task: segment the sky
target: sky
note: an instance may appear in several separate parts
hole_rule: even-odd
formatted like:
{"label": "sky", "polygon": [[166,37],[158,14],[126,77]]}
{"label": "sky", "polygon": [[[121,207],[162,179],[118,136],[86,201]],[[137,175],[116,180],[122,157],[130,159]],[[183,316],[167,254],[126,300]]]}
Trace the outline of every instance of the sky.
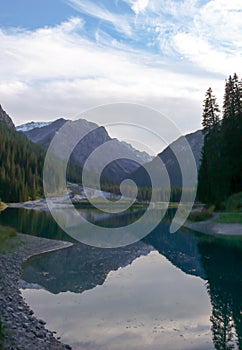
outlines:
{"label": "sky", "polygon": [[30,121],[50,121],[61,117],[72,118],[89,109],[105,104],[120,102],[136,103],[154,108],[175,122],[184,134],[200,129],[202,105],[206,89],[211,86],[221,105],[222,101],[225,79],[236,71],[240,78],[242,74],[242,0],[96,0],[0,0],[0,103],[17,125]]}

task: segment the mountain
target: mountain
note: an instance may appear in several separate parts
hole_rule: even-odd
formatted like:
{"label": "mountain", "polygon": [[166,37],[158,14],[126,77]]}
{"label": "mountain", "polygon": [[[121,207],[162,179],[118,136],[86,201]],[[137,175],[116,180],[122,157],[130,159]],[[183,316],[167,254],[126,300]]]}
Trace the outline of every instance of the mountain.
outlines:
{"label": "mountain", "polygon": [[[133,172],[142,164],[144,164],[152,159],[147,153],[138,151],[128,144],[111,138],[104,127],[100,127],[93,123],[80,118],[78,121],[68,121],[61,118],[45,126],[36,128],[23,132],[31,142],[37,143],[47,149],[51,141],[61,127],[68,122],[70,138],[78,129],[80,133],[87,134],[77,145],[74,150],[71,158],[74,163],[82,167],[92,152],[100,146],[112,140],[112,145],[106,149],[108,150],[102,153],[101,157],[97,156],[90,169],[90,171],[95,172],[95,170],[102,162],[109,163],[110,156],[117,159],[110,163],[104,170],[102,176],[108,181],[115,182],[119,182],[128,177],[129,174]],[[125,154],[126,157],[120,158],[120,154]],[[64,141],[68,143],[68,139]]]}
{"label": "mountain", "polygon": [[[182,136],[165,149],[163,152],[159,153],[156,158],[146,165],[146,168],[155,172],[158,172],[157,168],[159,165],[156,160],[157,157],[161,159],[165,166],[169,175],[170,181],[172,187],[182,187],[182,177],[179,165],[175,155],[171,149],[175,150],[177,154],[186,154],[186,149],[183,142],[184,137]],[[201,159],[201,154],[203,146],[203,135],[201,129],[195,132],[184,136],[189,144],[192,151],[198,168],[199,168]],[[138,186],[143,187],[150,187],[150,182],[149,178],[145,169],[141,166],[131,175],[132,179],[136,182]],[[189,163],[187,163],[187,167],[189,167]],[[190,181],[192,184],[192,177]]]}
{"label": "mountain", "polygon": [[12,120],[8,114],[4,111],[1,105],[0,106],[0,121],[1,121],[8,125],[10,128],[15,129],[15,126]]}
{"label": "mountain", "polygon": [[[28,139],[35,143],[37,143],[44,147],[44,148],[48,148],[49,145],[52,139],[58,130],[65,124],[67,120],[61,118],[57,120],[44,126],[40,127],[33,128],[25,131],[23,129],[22,131]],[[24,125],[22,125],[22,128],[24,128]]]}
{"label": "mountain", "polygon": [[48,125],[52,123],[50,122],[37,122],[31,121],[33,122],[29,122],[18,126],[16,128],[17,131],[26,132],[36,128],[40,128]]}

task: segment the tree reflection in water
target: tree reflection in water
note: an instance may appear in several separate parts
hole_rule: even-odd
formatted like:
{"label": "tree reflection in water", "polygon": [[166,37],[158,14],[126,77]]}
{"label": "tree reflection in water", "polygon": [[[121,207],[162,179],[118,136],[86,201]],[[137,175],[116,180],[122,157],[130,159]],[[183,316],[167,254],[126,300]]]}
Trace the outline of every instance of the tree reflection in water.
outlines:
{"label": "tree reflection in water", "polygon": [[242,349],[242,302],[241,298],[242,286],[242,253],[241,240],[237,241],[234,237],[235,244],[228,244],[234,240],[231,237],[231,241],[225,240],[201,241],[199,244],[199,249],[202,258],[202,262],[207,278],[207,289],[210,296],[212,307],[212,314],[211,319],[214,345],[216,350]]}
{"label": "tree reflection in water", "polygon": [[[104,250],[79,244],[70,249],[44,255],[30,260],[25,267],[23,278],[30,283],[38,283],[53,293],[57,293],[68,290],[79,293],[103,283],[109,272],[128,265],[139,256],[147,254],[154,249],[164,256],[173,264],[187,274],[198,276],[207,281],[207,290],[210,296],[212,309],[211,316],[212,329],[214,346],[216,350],[242,349],[242,302],[241,298],[242,284],[242,238],[216,237],[195,234],[195,233],[183,229],[175,234],[169,234],[169,223],[175,212],[170,210],[162,222],[151,234],[141,241],[129,246],[113,250]],[[19,231],[44,237],[66,240],[70,239],[54,222],[49,213],[28,210],[8,209],[0,214],[0,223],[14,227]],[[129,220],[133,221],[138,218],[138,214],[135,210],[129,215],[117,217],[116,224],[114,217],[110,223],[107,217],[102,221],[104,225],[116,226],[128,224]],[[86,211],[87,217],[95,215]],[[43,275],[43,271],[48,274]]]}

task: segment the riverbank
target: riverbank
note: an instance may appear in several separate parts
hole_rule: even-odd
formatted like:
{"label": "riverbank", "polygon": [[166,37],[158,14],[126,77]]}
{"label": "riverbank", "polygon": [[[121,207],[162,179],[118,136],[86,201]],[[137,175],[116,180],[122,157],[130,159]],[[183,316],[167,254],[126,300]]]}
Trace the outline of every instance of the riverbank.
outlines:
{"label": "riverbank", "polygon": [[69,247],[73,244],[64,242],[40,238],[23,234],[17,234],[17,236],[6,242],[4,247],[1,246],[0,253],[0,320],[4,337],[3,345],[0,344],[0,349],[9,350],[15,350],[19,349],[24,350],[66,350],[72,348],[68,345],[63,344],[55,338],[53,332],[45,329],[45,322],[36,318],[33,312],[24,301],[19,289],[19,283],[22,271],[22,263],[32,256]]}
{"label": "riverbank", "polygon": [[204,221],[196,222],[186,221],[186,222],[183,226],[194,231],[201,233],[212,235],[216,235],[235,236],[242,236],[242,224],[234,223],[220,223],[215,221],[219,218],[219,215],[214,215],[211,219]]}

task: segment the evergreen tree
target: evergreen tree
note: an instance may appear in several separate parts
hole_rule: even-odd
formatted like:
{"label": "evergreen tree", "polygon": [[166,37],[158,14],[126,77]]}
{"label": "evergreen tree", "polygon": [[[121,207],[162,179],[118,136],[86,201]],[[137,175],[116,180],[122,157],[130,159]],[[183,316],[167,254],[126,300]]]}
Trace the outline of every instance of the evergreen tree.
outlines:
{"label": "evergreen tree", "polygon": [[206,202],[217,202],[221,201],[221,181],[218,180],[221,179],[221,155],[220,144],[221,140],[220,127],[220,116],[219,118],[220,110],[215,97],[212,92],[212,88],[209,88],[206,93],[205,98],[203,105],[202,121],[204,137],[204,148],[203,146],[201,165],[198,177],[198,197],[202,200]]}
{"label": "evergreen tree", "polygon": [[230,76],[226,82],[223,107],[223,117],[221,123],[219,119],[219,110],[215,98],[212,94],[210,87],[207,92],[203,107],[203,117],[202,124],[205,137],[201,165],[198,177],[198,198],[205,202],[219,204],[225,200],[231,194],[242,191],[242,159],[241,155],[242,143],[242,81],[239,81],[238,77],[235,73],[234,76]]}
{"label": "evergreen tree", "polygon": [[219,107],[216,101],[216,99],[212,92],[212,88],[209,88],[206,93],[204,102],[203,107],[203,112],[202,116],[203,120],[202,122],[203,128],[203,133],[205,134],[211,132],[217,126],[218,126],[220,119],[220,112]]}
{"label": "evergreen tree", "polygon": [[239,192],[242,188],[242,176],[241,178],[242,166],[241,154],[242,144],[242,84],[240,80],[240,83],[236,74],[235,73],[232,79],[231,75],[226,82],[225,89],[223,112],[222,129],[223,147],[222,147],[224,159],[225,175],[227,179],[228,185],[228,189],[229,193]]}
{"label": "evergreen tree", "polygon": [[22,134],[15,131],[3,122],[0,122],[0,195],[3,200],[8,202],[17,201],[25,201],[30,199],[34,199],[38,196],[43,195],[42,180],[42,172],[44,161],[45,152],[38,146],[27,140],[27,138]]}
{"label": "evergreen tree", "polygon": [[[0,120],[0,196],[4,202],[15,202],[31,200],[35,199],[43,195],[43,185],[42,181],[44,162],[46,151],[37,145],[28,140],[23,134],[16,131]],[[81,183],[81,168],[73,162],[69,164],[67,171],[67,180]],[[60,184],[60,177],[58,169],[62,169],[62,161],[56,158],[55,163],[56,169],[50,180],[52,185],[51,188],[57,190],[64,184]]]}

